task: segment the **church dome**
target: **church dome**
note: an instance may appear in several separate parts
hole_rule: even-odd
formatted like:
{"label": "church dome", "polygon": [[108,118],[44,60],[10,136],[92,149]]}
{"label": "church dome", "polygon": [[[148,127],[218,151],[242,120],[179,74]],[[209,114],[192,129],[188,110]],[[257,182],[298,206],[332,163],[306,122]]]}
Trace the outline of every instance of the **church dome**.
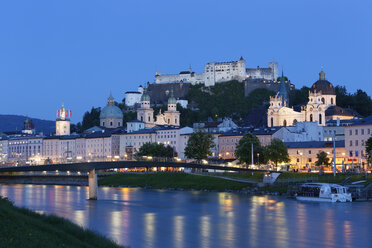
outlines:
{"label": "church dome", "polygon": [[150,97],[147,92],[147,88],[144,88],[144,89],[143,93],[141,97],[141,101],[150,101]]}
{"label": "church dome", "polygon": [[119,107],[115,106],[114,99],[112,96],[111,92],[110,91],[110,95],[108,98],[107,104],[101,111],[100,115],[100,119],[105,118],[123,118],[123,113],[121,109]]}
{"label": "church dome", "polygon": [[174,96],[173,90],[171,90],[170,98],[168,100],[168,104],[177,104],[177,101],[175,97]]}
{"label": "church dome", "polygon": [[120,108],[116,106],[106,106],[101,110],[100,117],[101,118],[123,118],[123,114]]}
{"label": "church dome", "polygon": [[322,70],[319,74],[319,80],[314,83],[311,88],[311,92],[320,92],[320,90],[323,95],[335,95],[335,90],[333,86],[330,82],[325,79],[325,74]]}

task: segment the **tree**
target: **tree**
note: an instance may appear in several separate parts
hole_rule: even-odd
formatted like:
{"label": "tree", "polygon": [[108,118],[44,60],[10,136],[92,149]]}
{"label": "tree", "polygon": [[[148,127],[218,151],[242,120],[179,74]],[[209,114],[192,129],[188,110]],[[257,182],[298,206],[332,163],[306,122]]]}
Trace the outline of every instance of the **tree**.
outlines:
{"label": "tree", "polygon": [[145,144],[141,146],[139,150],[136,154],[137,157],[148,156],[156,157],[169,158],[173,158],[174,154],[174,151],[172,147],[168,145],[168,146],[163,145],[165,144],[159,143],[161,144],[155,143],[145,143]]}
{"label": "tree", "polygon": [[372,137],[370,137],[366,142],[366,152],[368,159],[369,163],[371,161],[371,157],[372,145]]}
{"label": "tree", "polygon": [[327,156],[327,155],[328,154],[323,151],[321,151],[321,152],[317,154],[317,161],[315,163],[316,166],[326,165],[327,167],[330,163],[329,162],[330,159]]}
{"label": "tree", "polygon": [[290,161],[288,153],[288,150],[284,143],[281,140],[274,138],[269,145],[264,148],[264,155],[266,159],[271,161],[275,163],[276,167],[278,164],[283,162],[286,163]]}
{"label": "tree", "polygon": [[[238,159],[239,159],[240,163],[252,164],[259,159],[260,159],[260,163],[264,161],[263,150],[262,146],[261,146],[260,142],[256,136],[250,133],[247,133],[240,139],[238,144],[236,147],[235,154]],[[252,153],[251,148],[252,150],[252,145],[253,143],[254,161],[252,161]]]}
{"label": "tree", "polygon": [[289,92],[289,104],[290,106],[294,106],[306,103],[308,102],[309,90],[311,89],[305,86],[300,89],[294,89]]}
{"label": "tree", "polygon": [[210,150],[216,145],[214,143],[212,134],[206,133],[206,132],[202,130],[198,130],[197,132],[192,133],[189,139],[185,148],[185,156],[191,159],[191,158],[195,159],[199,161],[203,159],[207,159],[208,155],[212,155]]}
{"label": "tree", "polygon": [[95,108],[93,106],[90,112],[87,111],[84,115],[81,127],[82,127],[82,130],[86,130],[90,128],[95,126],[99,126],[100,124],[100,120],[99,118],[101,110],[100,108]]}

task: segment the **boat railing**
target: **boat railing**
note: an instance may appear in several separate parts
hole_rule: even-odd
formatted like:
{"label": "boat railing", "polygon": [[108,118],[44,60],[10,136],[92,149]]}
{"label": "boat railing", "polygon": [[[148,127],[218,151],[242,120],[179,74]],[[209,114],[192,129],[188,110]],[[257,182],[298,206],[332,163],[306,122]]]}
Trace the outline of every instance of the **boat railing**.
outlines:
{"label": "boat railing", "polygon": [[309,197],[319,197],[318,193],[317,195],[313,192],[298,192],[298,196]]}

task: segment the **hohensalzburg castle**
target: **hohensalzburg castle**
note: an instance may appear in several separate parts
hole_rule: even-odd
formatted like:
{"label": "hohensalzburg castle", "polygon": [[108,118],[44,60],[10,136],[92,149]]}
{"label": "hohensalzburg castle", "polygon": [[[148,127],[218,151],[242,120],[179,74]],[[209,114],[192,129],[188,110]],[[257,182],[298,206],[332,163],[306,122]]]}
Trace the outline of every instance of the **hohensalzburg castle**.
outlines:
{"label": "hohensalzburg castle", "polygon": [[156,72],[155,77],[155,84],[173,83],[186,82],[193,84],[203,84],[206,86],[212,86],[217,83],[229,81],[234,80],[242,81],[248,78],[254,79],[258,78],[268,80],[276,80],[278,76],[278,64],[275,62],[270,62],[268,68],[246,68],[246,63],[242,56],[238,61],[226,62],[211,62],[206,64],[205,67],[204,72],[200,73],[196,73],[191,71],[191,67],[189,71],[183,71],[178,74],[173,74],[163,75],[159,72]]}

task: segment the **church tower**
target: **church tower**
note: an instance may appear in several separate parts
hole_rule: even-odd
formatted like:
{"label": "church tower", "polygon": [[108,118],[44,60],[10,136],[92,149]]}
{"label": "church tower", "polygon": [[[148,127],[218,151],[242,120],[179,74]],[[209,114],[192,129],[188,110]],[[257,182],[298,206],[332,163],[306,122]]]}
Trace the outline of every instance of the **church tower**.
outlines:
{"label": "church tower", "polygon": [[178,112],[176,108],[177,104],[176,98],[174,97],[173,90],[171,90],[170,96],[168,100],[168,107],[167,111],[164,112],[165,118],[167,125],[176,126],[180,126],[180,115],[179,110]]}
{"label": "church tower", "polygon": [[62,106],[60,110],[57,110],[56,129],[56,135],[59,136],[66,135],[70,135],[70,124],[71,110],[66,110],[64,106],[64,104],[62,104]]}
{"label": "church tower", "polygon": [[33,122],[32,122],[27,116],[24,122],[24,126],[22,132],[23,133],[32,135],[35,134],[35,130]]}
{"label": "church tower", "polygon": [[280,85],[279,96],[283,97],[282,98],[282,106],[287,107],[289,106],[289,98],[288,93],[285,82],[284,77],[283,70],[282,73]]}
{"label": "church tower", "polygon": [[154,112],[152,108],[150,106],[150,97],[147,92],[147,88],[144,88],[144,91],[141,98],[141,106],[138,110],[137,108],[137,120],[141,121],[145,123],[145,127],[150,128],[154,126],[155,126],[154,121],[153,112]]}

